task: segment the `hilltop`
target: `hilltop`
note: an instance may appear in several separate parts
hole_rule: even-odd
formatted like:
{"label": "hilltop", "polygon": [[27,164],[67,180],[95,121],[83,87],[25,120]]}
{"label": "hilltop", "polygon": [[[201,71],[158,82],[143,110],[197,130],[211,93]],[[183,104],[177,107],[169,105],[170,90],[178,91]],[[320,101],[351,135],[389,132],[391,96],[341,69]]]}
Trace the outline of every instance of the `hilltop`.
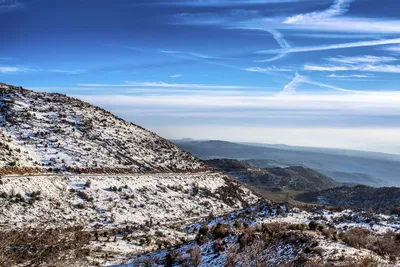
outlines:
{"label": "hilltop", "polygon": [[74,98],[59,94],[40,93],[9,85],[0,84],[0,168],[10,167],[67,170],[87,170],[84,172],[92,172],[102,170],[129,170],[129,172],[158,171],[195,171],[204,170],[204,165],[189,153],[183,151],[170,142],[147,130],[132,123],[127,122],[100,108]]}

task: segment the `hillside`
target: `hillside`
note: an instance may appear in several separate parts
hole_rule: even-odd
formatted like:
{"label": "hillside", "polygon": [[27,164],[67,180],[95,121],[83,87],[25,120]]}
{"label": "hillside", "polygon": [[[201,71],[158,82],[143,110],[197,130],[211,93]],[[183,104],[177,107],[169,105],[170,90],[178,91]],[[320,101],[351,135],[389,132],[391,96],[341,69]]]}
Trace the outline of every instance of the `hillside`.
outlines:
{"label": "hillside", "polygon": [[300,195],[296,198],[301,201],[320,204],[324,204],[336,206],[353,207],[364,209],[371,209],[395,211],[396,209],[400,208],[400,188],[396,187],[388,187],[376,188],[361,185],[353,187],[343,187],[332,189],[323,190],[319,192],[314,192]]}
{"label": "hillside", "polygon": [[376,187],[389,185],[400,186],[400,181],[397,174],[400,173],[400,166],[397,161],[393,161],[386,159],[361,156],[366,154],[337,154],[341,151],[337,151],[333,154],[329,154],[329,150],[324,150],[324,152],[293,150],[278,148],[250,145],[221,141],[178,141],[174,142],[183,150],[190,152],[197,157],[203,160],[217,158],[229,158],[246,161],[260,168],[300,166],[313,169],[334,179],[339,182],[348,183],[358,183]]}
{"label": "hillside", "polygon": [[239,180],[243,182],[258,188],[303,191],[314,191],[338,187],[343,185],[328,177],[311,169],[298,166],[283,168],[276,167],[274,168],[257,168],[250,164],[236,160],[226,159],[213,159],[204,161],[210,168],[214,168],[222,170],[228,173]]}
{"label": "hillside", "polygon": [[[64,95],[32,92],[23,88],[0,84],[0,239],[7,241],[0,243],[0,266],[58,266],[61,261],[66,266],[87,266],[88,261],[94,262],[129,254],[142,253],[177,245],[192,237],[181,231],[176,225],[187,225],[207,217],[218,216],[248,207],[260,201],[260,197],[244,186],[226,175],[208,170],[203,163],[189,153],[183,151],[170,142],[141,127],[125,121],[100,108]],[[111,237],[116,241],[123,239],[124,246],[109,242]],[[122,232],[129,233],[129,238],[120,236]]]}
{"label": "hillside", "polygon": [[204,169],[204,165],[189,153],[183,151],[168,141],[147,130],[121,119],[102,109],[76,99],[60,94],[39,93],[10,85],[0,84],[0,168],[9,167],[27,168],[80,169],[115,169],[127,169],[131,172],[150,171],[196,171]]}

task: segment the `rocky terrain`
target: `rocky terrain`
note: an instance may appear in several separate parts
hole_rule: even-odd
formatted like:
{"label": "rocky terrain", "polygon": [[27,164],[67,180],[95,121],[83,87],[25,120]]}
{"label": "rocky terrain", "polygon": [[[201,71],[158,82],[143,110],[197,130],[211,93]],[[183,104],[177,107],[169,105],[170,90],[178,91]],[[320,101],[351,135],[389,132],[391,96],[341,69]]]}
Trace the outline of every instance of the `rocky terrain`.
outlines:
{"label": "rocky terrain", "polygon": [[241,181],[247,184],[260,188],[266,189],[306,191],[315,191],[343,186],[341,184],[330,178],[311,169],[297,166],[282,168],[277,167],[273,168],[258,168],[248,163],[230,159],[213,159],[204,161],[209,167],[224,171]]}
{"label": "rocky terrain", "polygon": [[110,266],[274,266],[353,266],[357,267],[374,266],[398,266],[400,238],[400,219],[397,215],[389,216],[349,210],[336,210],[316,209],[306,211],[286,206],[272,206],[267,203],[260,203],[247,209],[216,218],[206,218],[194,224],[179,228],[190,236],[189,241],[181,245],[175,247],[125,258],[125,264],[113,264],[111,260]]}

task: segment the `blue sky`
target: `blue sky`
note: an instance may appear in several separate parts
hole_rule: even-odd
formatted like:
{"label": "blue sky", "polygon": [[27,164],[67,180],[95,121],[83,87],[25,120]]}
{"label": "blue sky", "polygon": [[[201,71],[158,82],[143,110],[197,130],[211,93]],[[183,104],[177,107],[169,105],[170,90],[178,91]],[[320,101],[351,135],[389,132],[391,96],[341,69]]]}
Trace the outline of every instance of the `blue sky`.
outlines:
{"label": "blue sky", "polygon": [[214,0],[105,1],[101,0],[0,0],[0,81],[40,91],[67,93],[108,109],[122,117],[169,138],[217,139],[298,145],[348,148],[400,153],[400,13],[400,2],[396,0]]}

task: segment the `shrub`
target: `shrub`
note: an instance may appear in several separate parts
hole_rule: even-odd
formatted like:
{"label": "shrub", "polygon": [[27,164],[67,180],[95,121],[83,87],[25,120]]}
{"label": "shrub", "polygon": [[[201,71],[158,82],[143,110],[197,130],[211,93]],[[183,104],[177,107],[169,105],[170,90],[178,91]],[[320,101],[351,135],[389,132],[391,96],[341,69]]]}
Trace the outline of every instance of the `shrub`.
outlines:
{"label": "shrub", "polygon": [[357,227],[352,229],[351,229],[346,232],[342,232],[339,237],[348,245],[357,248],[365,247],[368,243],[369,231],[363,228]]}
{"label": "shrub", "polygon": [[170,267],[175,263],[177,256],[176,252],[172,250],[171,250],[166,254],[165,261],[165,266]]}
{"label": "shrub", "polygon": [[223,238],[228,235],[228,230],[226,225],[221,223],[218,223],[214,229],[213,231],[213,235],[215,239]]}
{"label": "shrub", "polygon": [[308,225],[309,229],[314,231],[314,230],[318,229],[317,228],[319,224],[315,221],[314,220],[310,221]]}
{"label": "shrub", "polygon": [[87,180],[85,184],[85,188],[90,188],[91,186],[91,180]]}
{"label": "shrub", "polygon": [[234,224],[234,227],[238,229],[242,228],[242,224],[241,221],[237,220],[236,220]]}
{"label": "shrub", "polygon": [[190,256],[190,262],[196,267],[200,265],[202,261],[202,257],[200,248],[199,246],[195,246],[191,248],[189,252]]}

